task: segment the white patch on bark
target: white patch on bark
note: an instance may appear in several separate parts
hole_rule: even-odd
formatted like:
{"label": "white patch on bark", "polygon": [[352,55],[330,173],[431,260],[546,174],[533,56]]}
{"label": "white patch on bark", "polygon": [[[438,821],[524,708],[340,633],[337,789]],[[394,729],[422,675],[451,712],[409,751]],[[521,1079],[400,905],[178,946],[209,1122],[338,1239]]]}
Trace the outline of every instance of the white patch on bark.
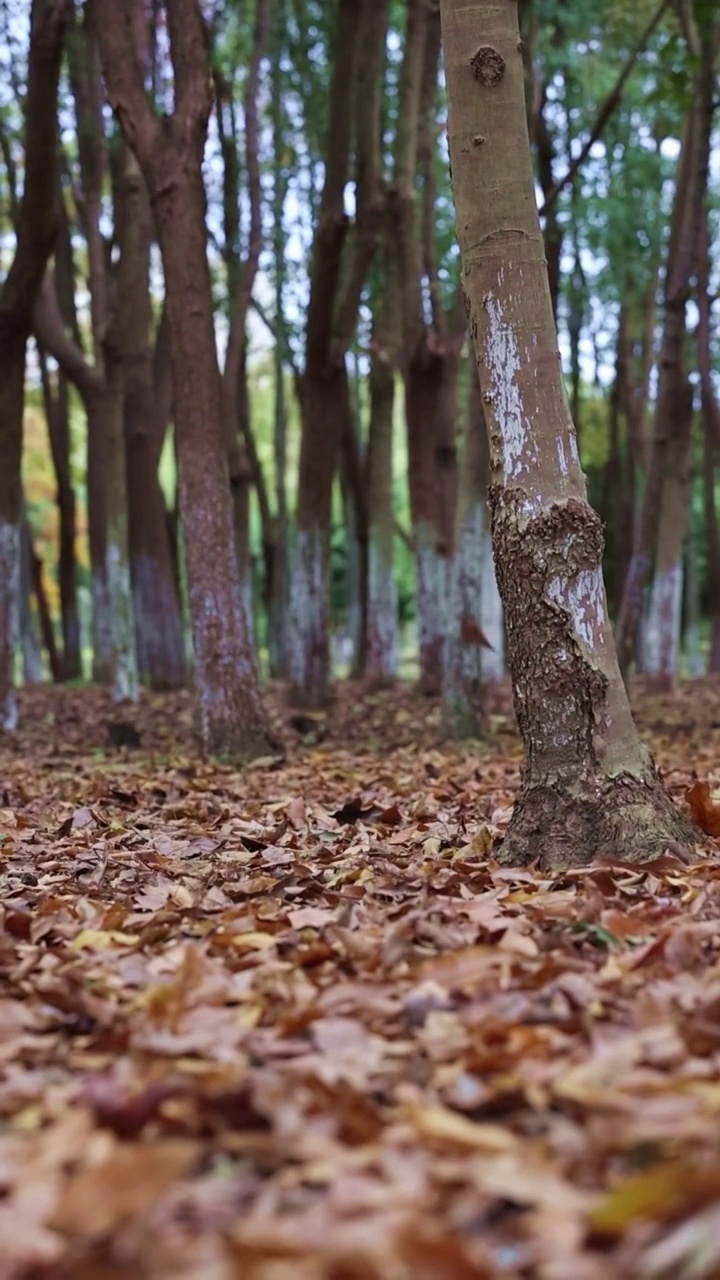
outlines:
{"label": "white patch on bark", "polygon": [[569,469],[562,436],[557,436],[557,447],[558,461],[561,473],[567,477]]}
{"label": "white patch on bark", "polygon": [[7,653],[7,670],[0,673],[0,680],[3,686],[7,680],[7,686],[0,710],[0,714],[3,730],[11,732],[17,728],[18,718],[17,703],[13,685],[15,652],[18,640],[19,617],[21,532],[19,524],[0,521],[0,624],[4,633],[0,642],[0,651]]}
{"label": "white patch on bark", "polygon": [[579,465],[579,455],[576,435],[574,430],[571,430],[569,437],[569,446],[571,458],[574,465]]}
{"label": "white patch on bark", "polygon": [[130,571],[121,549],[113,540],[109,538],[106,551],[106,568],[111,615],[113,650],[113,697],[115,701],[135,701],[138,696],[138,683],[135,644],[133,607]]}
{"label": "white patch on bark", "polygon": [[678,669],[682,606],[683,574],[682,562],[678,561],[672,568],[655,576],[651,588],[649,606],[643,630],[644,670],[650,675],[675,675]]}
{"label": "white patch on bark", "polygon": [[485,518],[483,523],[484,529],[483,534],[480,600],[480,624],[485,636],[492,648],[481,650],[481,669],[483,680],[492,681],[503,679],[505,672],[505,641],[504,612],[496,577],[491,534]]}
{"label": "white patch on bark", "polygon": [[520,392],[516,379],[521,367],[519,348],[516,337],[511,327],[504,319],[500,302],[491,293],[487,296],[488,330],[485,355],[486,366],[489,372],[492,401],[502,438],[504,471],[507,479],[516,479],[524,469],[522,460],[528,437],[528,425],[525,420]]}
{"label": "white patch on bark", "polygon": [[385,556],[378,536],[371,528],[369,538],[368,563],[368,598],[367,607],[368,642],[367,663],[369,675],[394,678],[397,672],[398,629],[397,606],[397,591],[392,560]]}
{"label": "white patch on bark", "polygon": [[311,692],[324,683],[328,673],[320,668],[325,666],[329,649],[328,622],[328,584],[322,536],[318,529],[297,530],[294,551],[291,590],[291,628],[288,640],[288,662],[291,679],[300,690]]}
{"label": "white patch on bark", "polygon": [[599,566],[591,569],[581,570],[574,578],[564,577],[553,578],[548,586],[547,595],[550,600],[570,615],[576,635],[590,651],[594,651],[603,644],[606,619],[602,573]]}

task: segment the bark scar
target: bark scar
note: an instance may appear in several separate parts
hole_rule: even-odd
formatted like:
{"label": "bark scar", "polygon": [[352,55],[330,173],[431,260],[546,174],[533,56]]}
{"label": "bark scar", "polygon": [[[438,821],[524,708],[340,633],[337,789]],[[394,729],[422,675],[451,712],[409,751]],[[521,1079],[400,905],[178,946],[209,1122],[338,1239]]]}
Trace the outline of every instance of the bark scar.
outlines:
{"label": "bark scar", "polygon": [[484,87],[493,87],[501,81],[505,73],[506,65],[504,58],[493,46],[484,45],[479,47],[470,60],[470,66],[475,77]]}

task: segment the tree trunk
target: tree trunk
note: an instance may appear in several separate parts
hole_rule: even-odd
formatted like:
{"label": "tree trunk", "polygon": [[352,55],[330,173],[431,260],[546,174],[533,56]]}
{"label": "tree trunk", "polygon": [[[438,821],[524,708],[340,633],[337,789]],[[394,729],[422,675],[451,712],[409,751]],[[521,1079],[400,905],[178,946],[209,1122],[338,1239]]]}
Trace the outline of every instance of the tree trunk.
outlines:
{"label": "tree trunk", "polygon": [[488,442],[478,380],[473,362],[470,377],[459,491],[455,548],[452,564],[443,689],[444,721],[454,738],[481,737],[484,729],[483,683],[502,676],[504,643],[504,619],[495,574],[487,501],[490,474]]}
{"label": "tree trunk", "polygon": [[708,671],[712,674],[720,673],[720,539],[715,502],[715,447],[706,422],[704,437],[704,458],[703,475],[704,509],[707,536],[708,556],[708,578],[711,612],[711,635],[708,662]]}
{"label": "tree trunk", "polygon": [[62,677],[62,668],[56,644],[51,612],[44,585],[42,561],[35,551],[30,527],[26,520],[25,529],[31,584],[36,599],[39,625],[42,642],[47,653],[51,676],[56,684]]}
{"label": "tree trunk", "polygon": [[415,545],[417,574],[416,603],[421,692],[438,695],[442,687],[442,667],[448,612],[450,567],[453,553],[457,474],[455,443],[458,353],[456,342],[436,351],[424,343],[422,349],[407,367],[405,381],[408,436],[408,479]]}
{"label": "tree trunk", "polygon": [[633,658],[646,588],[659,535],[663,490],[683,449],[682,440],[686,419],[684,409],[686,391],[683,367],[686,336],[686,307],[692,275],[697,265],[704,202],[707,186],[715,77],[714,66],[717,36],[704,39],[686,124],[678,170],[665,284],[665,318],[659,364],[659,381],[654,423],[652,452],[642,507],[616,629],[617,648],[622,671],[628,671]]}
{"label": "tree trunk", "polygon": [[60,369],[57,375],[57,393],[53,393],[44,352],[39,348],[40,367],[47,424],[57,488],[57,502],[59,522],[58,570],[63,646],[60,674],[62,680],[76,680],[82,675],[80,628],[77,599],[77,571],[75,549],[76,525],[76,508],[74,487],[72,481],[69,388],[67,379]]}
{"label": "tree trunk", "polygon": [[137,10],[133,0],[94,0],[93,14],[108,95],[127,142],[139,161],[153,208],[165,273],[167,318],[171,350],[175,424],[179,465],[179,488],[199,705],[200,739],[206,751],[242,759],[266,754],[272,746],[259,690],[241,595],[230,498],[222,388],[215,341],[211,280],[206,251],[206,200],[202,174],[202,159],[211,105],[206,29],[199,7],[188,0],[167,0],[166,11],[175,82],[175,111],[161,122],[147,97],[138,52],[128,41],[128,11]]}
{"label": "tree trunk", "polygon": [[295,702],[311,707],[320,707],[328,700],[330,675],[329,626],[329,568],[333,478],[341,424],[350,410],[347,372],[344,360],[341,365],[328,368],[322,376],[303,375],[298,386],[302,424],[302,440],[294,554],[292,565],[290,611],[292,623],[288,641],[288,661]]}
{"label": "tree trunk", "polygon": [[106,434],[107,428],[106,393],[103,388],[86,399],[87,417],[87,455],[86,460],[88,531],[91,583],[92,617],[91,621],[93,658],[92,663],[92,682],[105,685],[112,684],[114,666],[113,647],[112,612],[108,576],[107,539],[108,503],[108,484]]}
{"label": "tree trunk", "polygon": [[492,527],[500,589],[505,609],[515,707],[525,751],[520,792],[501,855],[506,862],[538,863],[545,868],[583,865],[604,855],[643,860],[693,836],[693,827],[673,806],[633,723],[612,640],[601,570],[602,527],[589,505],[562,378],[543,241],[537,216],[525,108],[517,4],[478,0],[470,4],[441,0],[449,106],[449,141],[468,312],[490,442]]}
{"label": "tree trunk", "polygon": [[681,368],[678,376],[683,382],[679,385],[662,493],[654,576],[650,593],[649,607],[644,630],[644,670],[659,691],[672,691],[678,678],[681,634],[683,587],[683,546],[691,489],[691,438],[693,403],[693,389]]}
{"label": "tree trunk", "polygon": [[247,758],[268,753],[271,745],[259,691],[241,589],[230,498],[223,423],[223,407],[213,325],[211,286],[205,248],[205,200],[198,154],[197,170],[183,175],[183,183],[167,192],[159,174],[146,173],[156,214],[166,276],[168,320],[171,335],[176,429],[178,442],[180,499],[200,710],[201,739],[209,752]]}
{"label": "tree trunk", "polygon": [[366,648],[367,654],[367,674],[371,681],[382,682],[393,680],[397,674],[398,646],[398,605],[394,566],[393,439],[393,425],[395,378],[392,356],[392,335],[386,331],[389,311],[395,304],[389,292],[391,281],[387,252],[385,256],[387,286],[376,301],[374,309],[373,344],[369,379],[370,415],[366,469],[368,502],[368,587]]}
{"label": "tree trunk", "polygon": [[[334,43],[324,186],[313,246],[306,332],[305,369],[299,384],[302,428],[295,549],[291,588],[291,632],[289,666],[296,699],[310,706],[320,706],[328,697],[330,676],[329,617],[329,543],[332,488],[343,425],[351,415],[346,358],[355,331],[361,292],[379,240],[383,203],[380,197],[381,83],[389,0],[339,0]],[[357,212],[348,253],[344,251],[348,228],[344,191],[348,182],[353,124],[355,129]]]}
{"label": "tree trunk", "polygon": [[[116,185],[116,205],[120,227],[121,263],[117,302],[123,310],[121,345],[124,391],[124,417],[129,551],[138,674],[142,682],[157,690],[181,688],[187,679],[180,608],[164,498],[158,474],[163,442],[172,407],[164,402],[163,388],[154,386],[154,359],[151,338],[153,320],[149,287],[150,251],[153,229],[148,197],[139,168],[126,150]],[[165,332],[159,330],[158,340],[165,342]]]}
{"label": "tree trunk", "polygon": [[28,524],[24,520],[21,535],[19,609],[19,629],[23,660],[23,679],[26,686],[41,683],[43,678],[41,649],[36,618],[32,606],[33,585],[32,564],[33,556],[32,539]]}
{"label": "tree trunk", "polygon": [[13,731],[17,724],[17,707],[13,685],[14,656],[18,630],[22,504],[21,462],[26,344],[32,325],[33,307],[57,233],[55,216],[57,123],[56,102],[66,14],[65,0],[33,0],[30,16],[30,42],[25,113],[25,166],[23,195],[17,218],[15,255],[0,291],[0,530],[0,728]]}

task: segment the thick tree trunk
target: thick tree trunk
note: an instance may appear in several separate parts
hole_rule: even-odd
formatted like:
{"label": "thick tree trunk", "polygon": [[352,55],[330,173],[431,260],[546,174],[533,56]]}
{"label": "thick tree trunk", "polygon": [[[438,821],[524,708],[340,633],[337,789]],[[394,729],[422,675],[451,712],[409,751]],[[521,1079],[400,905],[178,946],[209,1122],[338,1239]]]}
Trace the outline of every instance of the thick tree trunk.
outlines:
{"label": "thick tree trunk", "polygon": [[25,101],[25,166],[23,195],[17,218],[15,255],[0,291],[0,729],[14,730],[17,724],[17,707],[13,685],[13,669],[18,630],[22,505],[21,462],[26,344],[31,330],[33,307],[55,239],[55,212],[57,124],[56,101],[66,13],[65,0],[33,0],[30,16],[30,38],[27,91]]}
{"label": "thick tree trunk", "polygon": [[604,854],[642,860],[694,835],[692,827],[672,805],[633,723],[612,640],[601,573],[602,527],[589,505],[563,383],[542,238],[536,209],[525,109],[517,4],[478,0],[470,4],[441,0],[449,104],[449,136],[464,281],[490,443],[492,524],[499,583],[507,618],[509,658],[517,716],[525,751],[521,788],[501,854],[504,860],[553,867],[583,865]]}
{"label": "thick tree trunk", "polygon": [[474,366],[471,370],[460,480],[455,549],[452,566],[443,684],[444,719],[449,732],[457,738],[482,736],[484,728],[483,684],[502,675],[504,644],[504,619],[495,574],[487,501],[490,474],[488,441],[478,381]]}

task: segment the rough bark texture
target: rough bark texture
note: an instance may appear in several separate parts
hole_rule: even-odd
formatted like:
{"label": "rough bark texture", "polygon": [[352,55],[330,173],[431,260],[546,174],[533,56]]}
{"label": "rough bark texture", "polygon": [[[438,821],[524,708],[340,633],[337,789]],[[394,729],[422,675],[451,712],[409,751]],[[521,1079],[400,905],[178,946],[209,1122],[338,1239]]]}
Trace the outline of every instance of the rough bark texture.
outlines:
{"label": "rough bark texture", "polygon": [[493,534],[500,589],[505,609],[516,712],[525,750],[521,790],[501,854],[505,861],[557,866],[583,865],[603,854],[643,860],[673,843],[693,839],[693,828],[673,806],[634,727],[612,640],[601,573],[602,527],[587,501],[574,430],[564,390],[543,245],[535,203],[526,116],[516,3],[442,1],[449,104],[449,140],[468,311],[490,441]]}
{"label": "rough bark texture", "polygon": [[502,674],[504,645],[504,623],[495,575],[487,500],[490,470],[488,443],[478,379],[473,365],[470,378],[460,480],[455,548],[452,564],[443,687],[444,720],[447,730],[455,737],[481,737],[485,726],[482,685],[489,679],[496,679]]}
{"label": "rough bark texture", "polygon": [[204,748],[214,753],[243,758],[266,754],[271,744],[255,670],[240,589],[229,489],[221,381],[215,343],[210,275],[206,252],[205,201],[201,164],[211,102],[206,48],[207,34],[197,0],[167,0],[167,19],[175,82],[174,116],[159,121],[147,99],[135,45],[134,24],[143,7],[134,0],[94,0],[94,23],[109,97],[127,142],[136,155],[145,179],[155,217],[165,272],[167,317],[171,347],[180,495],[199,705],[199,730]]}
{"label": "rough bark texture", "polygon": [[26,341],[31,331],[33,307],[56,236],[56,153],[57,137],[56,100],[66,14],[65,0],[33,0],[30,17],[30,44],[27,92],[25,102],[25,172],[23,196],[17,215],[15,256],[0,293],[0,729],[13,730],[18,720],[13,685],[13,660],[17,637],[20,572],[20,546],[22,511],[21,463]]}

